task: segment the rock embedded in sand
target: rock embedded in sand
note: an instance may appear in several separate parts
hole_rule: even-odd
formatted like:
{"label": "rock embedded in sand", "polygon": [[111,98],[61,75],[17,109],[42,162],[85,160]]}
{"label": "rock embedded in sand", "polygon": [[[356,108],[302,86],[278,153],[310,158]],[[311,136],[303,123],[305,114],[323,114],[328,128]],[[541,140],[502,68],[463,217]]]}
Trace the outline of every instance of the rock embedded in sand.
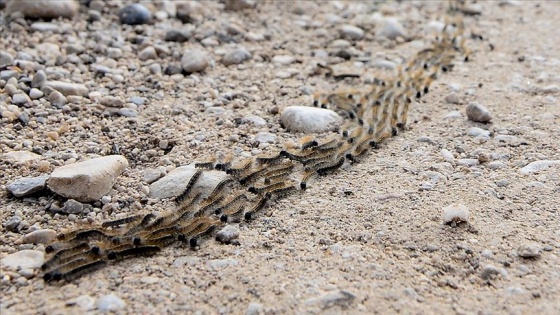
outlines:
{"label": "rock embedded in sand", "polygon": [[281,115],[281,121],[283,125],[289,132],[317,133],[336,130],[342,123],[342,119],[336,112],[327,109],[301,106],[289,106],[284,109]]}
{"label": "rock embedded in sand", "polygon": [[232,241],[236,240],[239,236],[239,231],[236,227],[229,225],[227,225],[227,226],[220,230],[216,235],[216,240],[217,240],[222,243],[226,244],[230,244]]}
{"label": "rock embedded in sand", "polygon": [[57,232],[51,229],[40,229],[27,234],[24,236],[22,241],[23,243],[32,244],[47,244],[51,242],[56,236]]}
{"label": "rock embedded in sand", "polygon": [[405,38],[407,37],[407,33],[405,29],[402,25],[397,19],[393,18],[386,18],[384,24],[378,32],[377,35],[380,36],[385,37],[392,40],[396,39],[397,37],[401,37]]}
{"label": "rock embedded in sand", "polygon": [[487,123],[491,121],[492,117],[488,109],[479,103],[473,102],[468,105],[466,109],[466,113],[469,120],[476,122]]}
{"label": "rock embedded in sand", "polygon": [[6,184],[6,188],[10,193],[16,197],[23,197],[44,190],[46,186],[46,182],[50,176],[40,176],[38,177],[28,177],[19,179],[12,182],[7,185]]}
{"label": "rock embedded in sand", "polygon": [[44,252],[35,250],[22,250],[9,255],[8,255],[1,259],[1,263],[3,267],[14,270],[21,269],[32,269],[40,267],[44,262]]}
{"label": "rock embedded in sand", "polygon": [[454,204],[443,208],[443,223],[447,224],[464,222],[468,222],[470,214],[467,206],[459,204]]}
{"label": "rock embedded in sand", "polygon": [[5,12],[9,14],[13,12],[20,12],[27,18],[37,19],[41,18],[48,19],[55,19],[61,17],[71,18],[78,12],[79,6],[78,2],[74,0],[58,0],[54,1],[50,0],[13,0],[8,2]]}
{"label": "rock embedded in sand", "polygon": [[71,164],[60,167],[54,170],[50,178],[47,182],[48,187],[54,192],[64,197],[74,199],[81,202],[91,202],[96,201],[109,192],[116,181],[116,179],[128,166],[128,162],[124,156],[116,155],[111,155]]}
{"label": "rock embedded in sand", "polygon": [[537,258],[541,255],[540,250],[541,252],[541,247],[537,244],[524,244],[517,249],[517,252],[518,256],[525,258]]}
{"label": "rock embedded in sand", "polygon": [[340,33],[342,37],[347,38],[353,40],[359,40],[363,38],[364,34],[364,30],[359,27],[353,25],[347,24],[345,24],[340,27]]}

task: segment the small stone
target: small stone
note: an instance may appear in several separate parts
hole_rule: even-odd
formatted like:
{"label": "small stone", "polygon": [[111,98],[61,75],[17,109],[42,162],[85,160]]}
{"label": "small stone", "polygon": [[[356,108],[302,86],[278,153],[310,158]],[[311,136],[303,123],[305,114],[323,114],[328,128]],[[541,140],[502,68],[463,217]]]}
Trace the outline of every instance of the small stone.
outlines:
{"label": "small stone", "polygon": [[536,258],[540,257],[541,253],[540,255],[541,247],[537,244],[525,244],[521,246],[520,246],[517,251],[518,256],[525,258]]}
{"label": "small stone", "polygon": [[393,18],[387,18],[384,24],[377,34],[379,36],[385,37],[392,40],[396,39],[398,37],[406,38],[408,36],[407,35],[406,31],[402,25],[397,19]]}
{"label": "small stone", "polygon": [[68,306],[76,305],[77,306],[84,312],[89,311],[94,309],[95,301],[95,299],[89,295],[82,295],[74,299],[67,301],[66,304]]}
{"label": "small stone", "polygon": [[122,24],[133,25],[137,25],[146,24],[150,22],[151,18],[151,14],[149,10],[143,5],[138,3],[134,3],[125,6],[118,12],[119,19]]}
{"label": "small stone", "polygon": [[73,95],[83,96],[87,96],[89,92],[88,88],[83,84],[75,83],[71,83],[59,81],[48,81],[45,85],[57,91],[61,92],[64,96]]}
{"label": "small stone", "polygon": [[23,243],[30,244],[47,244],[51,242],[56,236],[57,232],[51,229],[40,229],[27,234],[23,237]]}
{"label": "small stone", "polygon": [[283,65],[288,65],[296,61],[296,60],[293,56],[289,55],[277,55],[272,58],[272,62],[276,64]]}
{"label": "small stone", "polygon": [[14,59],[13,56],[8,53],[4,51],[0,51],[0,68],[3,68],[7,66],[12,65]]}
{"label": "small stone", "polygon": [[70,199],[65,202],[63,207],[62,207],[61,211],[68,214],[78,214],[83,212],[84,206],[83,204],[73,199]]}
{"label": "small stone", "polygon": [[274,134],[267,132],[259,132],[255,137],[255,141],[259,142],[260,143],[272,143],[276,142],[277,136]]}
{"label": "small stone", "polygon": [[502,161],[493,161],[489,163],[488,163],[487,167],[492,170],[496,170],[504,168],[506,168],[507,165]]}
{"label": "small stone", "polygon": [[33,77],[32,81],[31,86],[35,88],[41,88],[47,81],[47,77],[44,71],[42,70],[38,70]]}
{"label": "small stone", "polygon": [[50,101],[52,105],[58,108],[62,108],[67,102],[67,101],[66,97],[60,92],[58,91],[54,91],[50,93],[48,97],[49,103]]}
{"label": "small stone", "polygon": [[363,38],[364,34],[364,30],[359,27],[353,25],[347,24],[341,26],[340,30],[341,36],[353,40],[359,40]]}
{"label": "small stone", "polygon": [[260,315],[263,307],[263,305],[259,303],[251,302],[247,308],[245,312],[245,315]]}
{"label": "small stone", "polygon": [[128,162],[124,156],[116,155],[111,155],[71,164],[60,167],[54,170],[50,178],[47,182],[48,187],[54,192],[64,197],[75,199],[81,202],[91,202],[99,200],[102,196],[107,194],[111,189],[116,181],[116,179],[128,166]]}
{"label": "small stone", "polygon": [[59,31],[59,27],[57,24],[48,22],[36,22],[31,24],[30,28],[34,31],[41,32],[49,32],[58,33]]}
{"label": "small stone", "polygon": [[96,10],[88,10],[88,21],[91,23],[101,20],[101,16],[102,16],[100,11]]}
{"label": "small stone", "polygon": [[484,266],[480,274],[480,277],[485,280],[491,280],[502,273],[498,268],[494,266],[489,264],[489,265]]}
{"label": "small stone", "polygon": [[29,93],[29,96],[34,100],[38,99],[44,96],[44,93],[40,90],[36,88],[32,88]]}
{"label": "small stone", "polygon": [[500,180],[496,182],[495,182],[498,187],[507,187],[509,185],[509,181],[505,179],[501,179],[503,180]]}
{"label": "small stone", "polygon": [[[152,184],[150,186],[149,198],[160,199],[176,197],[183,192],[190,179],[196,172],[194,165],[188,165],[176,168],[165,176]],[[220,182],[229,176],[221,171],[204,171],[192,189],[200,189],[205,194],[210,193],[216,186]],[[200,196],[205,197],[206,195]]]}
{"label": "small stone", "polygon": [[397,66],[397,64],[395,62],[383,59],[377,59],[377,60],[373,62],[372,67],[377,68],[389,70],[392,70],[396,68]]}
{"label": "small stone", "polygon": [[46,186],[46,182],[50,176],[40,176],[38,177],[28,177],[19,179],[10,183],[6,185],[6,189],[13,195],[18,198],[30,195],[37,192],[44,190]]}
{"label": "small stone", "polygon": [[12,78],[15,78],[16,80],[20,78],[20,74],[18,71],[12,70],[2,70],[4,71],[0,71],[0,80],[7,81]]}
{"label": "small stone", "polygon": [[348,307],[349,304],[356,299],[355,295],[347,291],[341,290],[337,290],[339,291],[334,291],[327,293],[322,296],[318,298],[310,299],[305,302],[305,304],[310,305],[318,305],[322,310],[327,309],[332,307],[336,305],[344,307]]}
{"label": "small stone", "polygon": [[58,132],[54,131],[51,131],[46,133],[49,138],[54,141],[58,140],[59,136]]}
{"label": "small stone", "polygon": [[284,109],[281,115],[281,123],[288,131],[293,132],[316,133],[320,133],[329,131],[333,131],[339,128],[342,123],[342,119],[336,112],[327,109],[302,106],[289,106]]}
{"label": "small stone", "polygon": [[16,232],[18,231],[18,227],[22,221],[21,217],[17,216],[11,216],[4,224],[4,226],[7,231]]}
{"label": "small stone", "polygon": [[492,117],[489,111],[482,105],[478,103],[474,102],[468,105],[466,109],[466,113],[469,120],[476,122],[486,123],[491,121]]}
{"label": "small stone", "polygon": [[138,115],[138,111],[134,109],[130,108],[120,108],[117,112],[118,115],[126,117],[137,117]]}
{"label": "small stone", "polygon": [[423,182],[420,187],[420,191],[425,191],[432,190],[434,188],[434,184],[433,184],[429,182]]}
{"label": "small stone", "polygon": [[254,8],[256,4],[256,0],[225,0],[225,9],[228,10],[233,11],[237,11],[247,9]]}
{"label": "small stone", "polygon": [[216,235],[216,239],[220,242],[225,244],[229,244],[234,240],[238,239],[239,235],[239,231],[236,227],[229,225],[227,225],[227,226],[220,230]]}
{"label": "small stone", "polygon": [[560,165],[560,160],[541,160],[539,161],[535,161],[530,163],[524,167],[520,169],[520,173],[525,175],[535,173],[555,166]]}
{"label": "small stone", "polygon": [[25,18],[39,19],[41,18],[48,19],[55,19],[60,17],[71,18],[78,12],[79,6],[78,2],[74,0],[39,1],[35,0],[20,0],[16,1],[9,1],[5,10],[8,15],[14,12],[21,12]]}
{"label": "small stone", "polygon": [[180,42],[180,43],[188,41],[191,36],[191,32],[189,30],[185,29],[186,30],[168,30],[165,35],[165,41]]}
{"label": "small stone", "polygon": [[11,163],[18,164],[24,164],[24,163],[39,159],[41,158],[41,156],[37,154],[27,151],[12,151],[6,153],[2,155],[3,159]]}
{"label": "small stone", "polygon": [[1,259],[1,266],[12,270],[23,269],[34,269],[39,267],[43,264],[45,259],[43,251],[31,250],[22,250],[15,253],[8,255]]}
{"label": "small stone", "polygon": [[207,261],[206,266],[210,269],[215,269],[222,268],[230,266],[237,266],[238,264],[238,260],[232,259],[214,259],[216,260],[211,260]]}
{"label": "small stone", "polygon": [[242,119],[243,123],[250,123],[258,127],[260,127],[265,126],[267,122],[266,121],[265,119],[259,116],[253,115],[249,115],[247,116],[246,116]]}
{"label": "small stone", "polygon": [[458,96],[455,92],[451,92],[445,96],[445,100],[447,103],[454,104],[460,104],[460,100]]}
{"label": "small stone", "polygon": [[467,135],[478,138],[486,140],[490,139],[490,131],[477,127],[472,127],[467,131]]}
{"label": "small stone", "polygon": [[96,303],[97,309],[101,312],[114,312],[119,310],[125,307],[127,305],[126,304],[122,299],[117,296],[113,294],[109,294],[109,295],[102,296],[102,297],[98,299]]}
{"label": "small stone", "polygon": [[251,53],[246,49],[243,47],[238,47],[238,48],[231,51],[225,55],[222,59],[222,63],[226,66],[240,64],[248,60],[252,57]]}
{"label": "small stone", "polygon": [[468,222],[469,218],[469,210],[467,206],[460,204],[454,204],[443,208],[443,223],[448,224],[464,222]]}
{"label": "small stone", "polygon": [[31,104],[32,102],[29,96],[23,93],[17,93],[19,94],[15,94],[12,98],[12,104],[19,106],[22,106]]}
{"label": "small stone", "polygon": [[113,96],[103,96],[99,101],[99,103],[105,106],[114,107],[121,107],[125,104],[123,102],[120,98]]}
{"label": "small stone", "polygon": [[138,56],[140,60],[144,61],[152,59],[156,59],[158,57],[155,48],[151,46],[148,46],[141,51]]}
{"label": "small stone", "polygon": [[446,161],[450,162],[454,161],[454,157],[452,153],[448,150],[447,149],[443,149],[440,151],[442,155]]}
{"label": "small stone", "polygon": [[[187,73],[191,73],[203,71],[205,69],[206,69],[209,63],[205,52],[198,50],[186,50],[183,55],[181,61],[181,65],[183,70]],[[167,70],[166,73],[167,75]]]}
{"label": "small stone", "polygon": [[480,161],[477,159],[461,159],[457,160],[457,162],[458,165],[471,166],[475,166],[480,164]]}

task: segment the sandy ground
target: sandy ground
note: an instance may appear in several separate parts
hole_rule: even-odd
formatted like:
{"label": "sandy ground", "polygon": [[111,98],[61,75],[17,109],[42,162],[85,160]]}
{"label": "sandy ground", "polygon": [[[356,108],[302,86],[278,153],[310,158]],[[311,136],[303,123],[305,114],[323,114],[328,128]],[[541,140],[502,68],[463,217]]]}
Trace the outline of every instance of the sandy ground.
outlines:
{"label": "sandy ground", "polygon": [[[474,54],[471,62],[458,64],[455,69],[438,80],[425,98],[412,109],[410,129],[385,143],[361,163],[314,183],[304,196],[291,196],[267,208],[263,215],[249,223],[240,223],[240,246],[223,245],[209,239],[197,251],[175,244],[156,257],[133,259],[90,274],[70,284],[45,285],[39,276],[22,284],[2,283],[2,314],[74,314],[82,311],[72,300],[87,295],[94,299],[113,293],[127,303],[118,313],[269,314],[385,314],[392,313],[415,314],[560,314],[560,212],[560,167],[553,167],[534,174],[522,175],[519,169],[534,160],[560,160],[560,110],[558,89],[543,91],[543,87],[560,84],[559,34],[560,5],[555,2],[519,1],[517,6],[499,7],[497,2],[482,2],[482,15],[465,20],[484,36],[484,41],[473,41]],[[291,29],[286,21],[294,17],[287,3],[267,2],[256,13],[238,14],[234,18],[247,28],[269,14],[269,23],[287,35],[265,43],[247,43],[248,48],[263,45],[259,54],[291,53],[303,61],[293,66],[303,72],[294,79],[273,79],[270,66],[254,67],[255,59],[233,70],[218,64],[199,78],[215,78],[219,91],[257,86],[257,100],[248,102],[240,109],[220,117],[227,121],[247,112],[266,118],[269,126],[242,130],[250,136],[260,131],[276,132],[281,140],[295,137],[283,131],[270,107],[306,104],[310,98],[300,93],[300,85],[323,86],[343,85],[323,76],[309,76],[312,44],[326,45],[327,38],[314,39],[313,30]],[[246,144],[231,144],[215,122],[218,118],[190,106],[203,85],[182,92],[166,93],[161,101],[154,98],[136,119],[140,127],[131,131],[133,137],[171,138],[177,143],[169,155],[131,162],[131,168],[119,180],[119,198],[142,186],[142,170],[169,163],[186,164],[200,156]],[[457,202],[470,207],[469,223],[451,227],[442,223],[442,208]],[[39,203],[25,203],[4,193],[0,200],[2,222],[20,208],[31,218]],[[485,125],[467,121],[464,109],[473,100],[485,105],[492,113],[494,123]],[[400,47],[360,40],[362,50],[387,56],[412,54]],[[493,136],[504,134],[517,136],[518,142],[480,141],[466,134],[472,126],[490,130]],[[456,163],[463,158],[479,158],[481,152],[493,160],[495,156],[507,157],[504,168],[493,170],[484,163],[471,167]],[[540,257],[528,260],[517,255],[518,247],[534,243],[542,249]],[[13,252],[21,235],[6,231],[2,244],[2,255]],[[436,171],[443,175],[431,190],[420,190],[426,171]],[[15,169],[2,176],[2,185],[22,175],[36,175],[36,171]],[[96,123],[124,127],[128,118],[91,118]],[[444,99],[451,91],[449,85],[459,86],[460,105],[448,104]],[[73,224],[62,219],[42,222],[40,227],[59,229]],[[209,134],[203,144],[193,148],[188,140],[199,131]],[[483,280],[482,269],[490,264],[501,270],[501,274]],[[323,14],[340,12],[331,2],[313,8]],[[63,140],[54,150],[78,149],[79,143]],[[457,159],[451,163],[445,162],[440,149],[449,149]],[[457,118],[445,118],[456,110],[463,114]],[[100,134],[99,141],[119,141]],[[166,203],[153,201],[151,207],[164,207]],[[272,51],[272,44],[279,44],[280,50]],[[424,22],[435,15],[427,12]],[[119,211],[135,211],[128,206]],[[407,13],[398,13],[405,21]],[[101,128],[91,127],[94,134]],[[180,113],[191,115],[187,120]]]}

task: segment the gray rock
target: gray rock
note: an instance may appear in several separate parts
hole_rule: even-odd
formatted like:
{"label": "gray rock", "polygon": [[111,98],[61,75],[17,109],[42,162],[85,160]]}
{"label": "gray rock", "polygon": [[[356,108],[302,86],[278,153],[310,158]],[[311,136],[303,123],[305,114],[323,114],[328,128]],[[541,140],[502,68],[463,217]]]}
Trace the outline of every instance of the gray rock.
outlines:
{"label": "gray rock", "polygon": [[31,250],[22,250],[15,253],[8,255],[1,259],[1,265],[6,268],[13,270],[22,269],[34,269],[39,267],[43,264],[45,259],[43,251]]}
{"label": "gray rock", "polygon": [[246,49],[243,47],[238,47],[238,48],[231,51],[225,55],[222,59],[222,63],[226,66],[240,64],[248,60],[252,57],[251,53]]}
{"label": "gray rock", "polygon": [[[184,191],[190,179],[196,171],[194,165],[189,165],[185,166],[179,167],[170,172],[164,177],[155,182],[150,185],[150,190],[149,197],[159,199],[176,197]],[[204,171],[197,181],[193,188],[194,189],[198,189],[203,192],[203,197],[210,193],[216,186],[219,182],[228,177],[228,175],[220,171]]]}
{"label": "gray rock", "polygon": [[340,34],[344,37],[353,40],[359,40],[363,38],[364,34],[364,30],[359,27],[353,25],[347,24],[345,24],[341,26],[340,30]]}
{"label": "gray rock", "polygon": [[117,111],[117,113],[118,115],[126,117],[137,117],[138,115],[138,114],[137,110],[130,108],[122,108]]}
{"label": "gray rock", "polygon": [[145,99],[143,97],[137,96],[133,96],[130,98],[130,102],[138,106],[141,106],[145,104]]}
{"label": "gray rock", "polygon": [[282,125],[289,131],[292,132],[319,133],[329,131],[333,131],[339,128],[343,120],[336,112],[327,109],[301,106],[289,106],[282,111],[281,118]]}
{"label": "gray rock", "polygon": [[6,190],[16,197],[23,197],[44,190],[46,186],[46,182],[50,176],[40,176],[38,177],[28,177],[19,179],[12,182],[6,185]]}
{"label": "gray rock", "polygon": [[74,0],[41,1],[33,0],[21,0],[17,1],[9,1],[5,10],[8,15],[14,12],[20,12],[27,18],[37,19],[41,18],[48,19],[55,19],[61,17],[71,18],[78,12],[79,6],[78,2]]}
{"label": "gray rock", "polygon": [[507,165],[502,161],[493,161],[489,163],[488,163],[487,167],[492,170],[495,170],[505,168]]}
{"label": "gray rock", "polygon": [[433,184],[429,182],[425,182],[421,183],[420,187],[420,191],[425,191],[432,190],[434,188],[434,184]]}
{"label": "gray rock", "polygon": [[12,65],[14,59],[13,56],[8,53],[4,51],[0,51],[0,68],[6,67],[7,66]]}
{"label": "gray rock", "polygon": [[38,99],[44,96],[44,93],[40,90],[36,88],[32,88],[29,93],[29,95],[33,100]]}
{"label": "gray rock", "polygon": [[94,10],[88,10],[88,22],[92,23],[97,21],[101,20],[101,16],[102,16],[100,11]]}
{"label": "gray rock", "polygon": [[251,302],[247,308],[245,312],[245,315],[257,315],[261,313],[263,306],[263,305],[259,303]]}
{"label": "gray rock", "polygon": [[275,136],[277,135],[267,132],[259,132],[255,137],[255,141],[259,142],[260,143],[272,143],[276,142],[277,137]]}
{"label": "gray rock", "polygon": [[507,187],[509,185],[509,181],[505,179],[501,179],[503,180],[496,181],[495,184],[499,187]]}
{"label": "gray rock", "polygon": [[272,62],[276,64],[284,65],[288,65],[296,61],[296,58],[290,55],[277,55],[272,58]]}
{"label": "gray rock", "polygon": [[32,87],[37,88],[41,88],[47,81],[47,77],[44,71],[42,70],[38,70],[33,77],[31,84]]}
{"label": "gray rock", "polygon": [[125,104],[124,103],[119,97],[111,96],[103,96],[99,101],[99,103],[105,106],[114,107],[121,107]]}
{"label": "gray rock", "polygon": [[222,229],[218,232],[215,239],[222,243],[227,244],[231,243],[234,240],[238,239],[239,235],[239,231],[236,227],[229,225],[228,225]]}
{"label": "gray rock", "polygon": [[407,37],[407,33],[403,26],[402,25],[397,19],[393,18],[387,18],[384,24],[377,34],[379,36],[385,37],[392,40],[396,39],[398,37],[406,38]]}
{"label": "gray rock", "polygon": [[34,31],[41,32],[49,32],[58,33],[60,30],[58,25],[54,23],[46,22],[36,22],[31,24],[30,28]]}
{"label": "gray rock", "polygon": [[209,260],[206,264],[206,266],[210,269],[215,269],[222,268],[230,266],[234,266],[238,265],[238,260],[232,259],[217,259],[213,260]]}
{"label": "gray rock", "polygon": [[490,138],[490,131],[477,127],[470,127],[466,134],[472,137],[476,137],[484,139],[486,139],[486,140]]}
{"label": "gray rock", "polygon": [[4,224],[4,226],[7,231],[16,232],[18,231],[18,227],[19,225],[22,221],[21,217],[17,216],[11,216]]}
{"label": "gray rock", "polygon": [[498,268],[494,266],[489,264],[489,265],[484,266],[482,270],[481,269],[480,277],[485,280],[491,280],[495,278],[497,276],[502,274],[502,271]]}
{"label": "gray rock", "polygon": [[266,124],[266,120],[259,116],[253,115],[248,115],[243,118],[243,123],[251,123],[258,127],[265,126]]}
{"label": "gray rock", "polygon": [[79,307],[83,312],[89,311],[94,309],[95,301],[95,299],[89,295],[82,295],[74,299],[67,301],[66,304],[68,306],[75,305]]}
{"label": "gray rock", "polygon": [[457,164],[460,165],[471,166],[475,166],[480,164],[480,161],[477,159],[459,159],[458,161],[457,159]]}
{"label": "gray rock", "polygon": [[12,98],[12,104],[19,106],[22,106],[31,104],[32,102],[29,96],[23,93],[17,93],[19,94],[15,94]]}
{"label": "gray rock", "polygon": [[20,74],[18,71],[14,70],[2,70],[4,71],[0,71],[0,80],[8,81],[11,78],[15,78],[16,80],[20,78]]}
{"label": "gray rock", "polygon": [[560,160],[541,160],[539,161],[535,161],[530,163],[524,167],[520,169],[520,173],[525,175],[535,173],[555,166],[560,165]]}
{"label": "gray rock", "polygon": [[540,254],[541,248],[538,244],[525,244],[521,246],[520,246],[517,251],[518,256],[525,258],[536,258],[540,257],[541,253]]}
{"label": "gray rock", "polygon": [[145,48],[138,54],[138,58],[143,61],[149,60],[152,59],[156,59],[158,56],[156,51],[154,47],[150,46],[149,46]]}
{"label": "gray rock", "polygon": [[60,92],[65,96],[71,95],[86,96],[88,95],[89,91],[84,84],[75,83],[71,83],[59,81],[49,81],[44,85],[50,88]]}
{"label": "gray rock", "polygon": [[318,298],[310,299],[305,302],[306,305],[314,305],[318,306],[322,309],[330,308],[336,305],[346,307],[353,301],[355,300],[356,296],[348,291],[341,290],[329,292]]}
{"label": "gray rock", "polygon": [[377,68],[392,70],[396,68],[397,66],[398,65],[394,62],[388,60],[382,59],[378,59],[373,62],[372,67]]}
{"label": "gray rock", "polygon": [[[186,50],[183,55],[181,61],[181,65],[183,70],[187,73],[191,73],[203,71],[205,69],[206,69],[209,63],[207,57],[206,58],[207,53],[199,50]],[[167,70],[166,73],[167,75]]]}
{"label": "gray rock", "polygon": [[67,102],[67,101],[66,97],[60,92],[58,91],[54,91],[50,93],[48,97],[49,102],[54,106],[58,108],[62,108]]}
{"label": "gray rock", "polygon": [[451,92],[445,96],[445,100],[447,103],[454,104],[460,104],[460,100],[458,96],[455,92]]}
{"label": "gray rock", "polygon": [[111,155],[71,164],[60,167],[54,170],[50,178],[47,182],[48,187],[54,192],[67,198],[71,198],[81,202],[92,202],[98,200],[109,192],[116,181],[116,179],[128,166],[128,162],[124,156],[116,155]]}
{"label": "gray rock", "polygon": [[165,41],[180,42],[184,42],[188,41],[191,36],[191,32],[189,30],[185,29],[186,30],[168,30],[165,35]]}
{"label": "gray rock", "polygon": [[113,312],[117,311],[126,307],[126,304],[122,299],[117,296],[113,294],[103,296],[97,300],[96,305],[97,309],[101,312]]}
{"label": "gray rock", "polygon": [[133,25],[139,25],[149,23],[151,19],[151,14],[149,10],[143,5],[138,3],[135,3],[124,6],[118,13],[119,19],[122,24]]}
{"label": "gray rock", "polygon": [[256,4],[256,0],[225,0],[225,8],[226,10],[235,11],[247,9],[254,8]]}
{"label": "gray rock", "polygon": [[64,204],[61,210],[63,212],[69,214],[78,214],[83,212],[84,206],[83,204],[73,199],[68,199]]}
{"label": "gray rock", "polygon": [[451,162],[455,159],[453,155],[450,151],[446,149],[443,149],[440,151],[442,155],[446,161]]}
{"label": "gray rock", "polygon": [[42,230],[37,230],[27,234],[23,237],[23,243],[32,244],[47,244],[51,242],[56,236],[57,232],[51,229],[40,229]]}
{"label": "gray rock", "polygon": [[476,122],[486,123],[491,121],[492,117],[489,111],[482,105],[478,103],[474,102],[468,105],[466,109],[466,114],[469,120]]}

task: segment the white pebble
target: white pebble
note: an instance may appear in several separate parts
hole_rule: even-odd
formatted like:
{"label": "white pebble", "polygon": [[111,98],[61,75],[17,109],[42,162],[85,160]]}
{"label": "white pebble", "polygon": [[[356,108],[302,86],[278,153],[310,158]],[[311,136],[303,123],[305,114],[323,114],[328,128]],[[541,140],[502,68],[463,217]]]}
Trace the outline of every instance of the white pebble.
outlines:
{"label": "white pebble", "polygon": [[451,224],[452,222],[456,223],[463,222],[468,222],[469,218],[469,210],[467,206],[460,204],[454,204],[443,208],[443,222],[446,224]]}
{"label": "white pebble", "polygon": [[97,301],[96,305],[98,310],[102,312],[113,311],[115,311],[123,308],[127,305],[126,304],[122,299],[117,296],[113,294],[109,294],[102,297]]}

